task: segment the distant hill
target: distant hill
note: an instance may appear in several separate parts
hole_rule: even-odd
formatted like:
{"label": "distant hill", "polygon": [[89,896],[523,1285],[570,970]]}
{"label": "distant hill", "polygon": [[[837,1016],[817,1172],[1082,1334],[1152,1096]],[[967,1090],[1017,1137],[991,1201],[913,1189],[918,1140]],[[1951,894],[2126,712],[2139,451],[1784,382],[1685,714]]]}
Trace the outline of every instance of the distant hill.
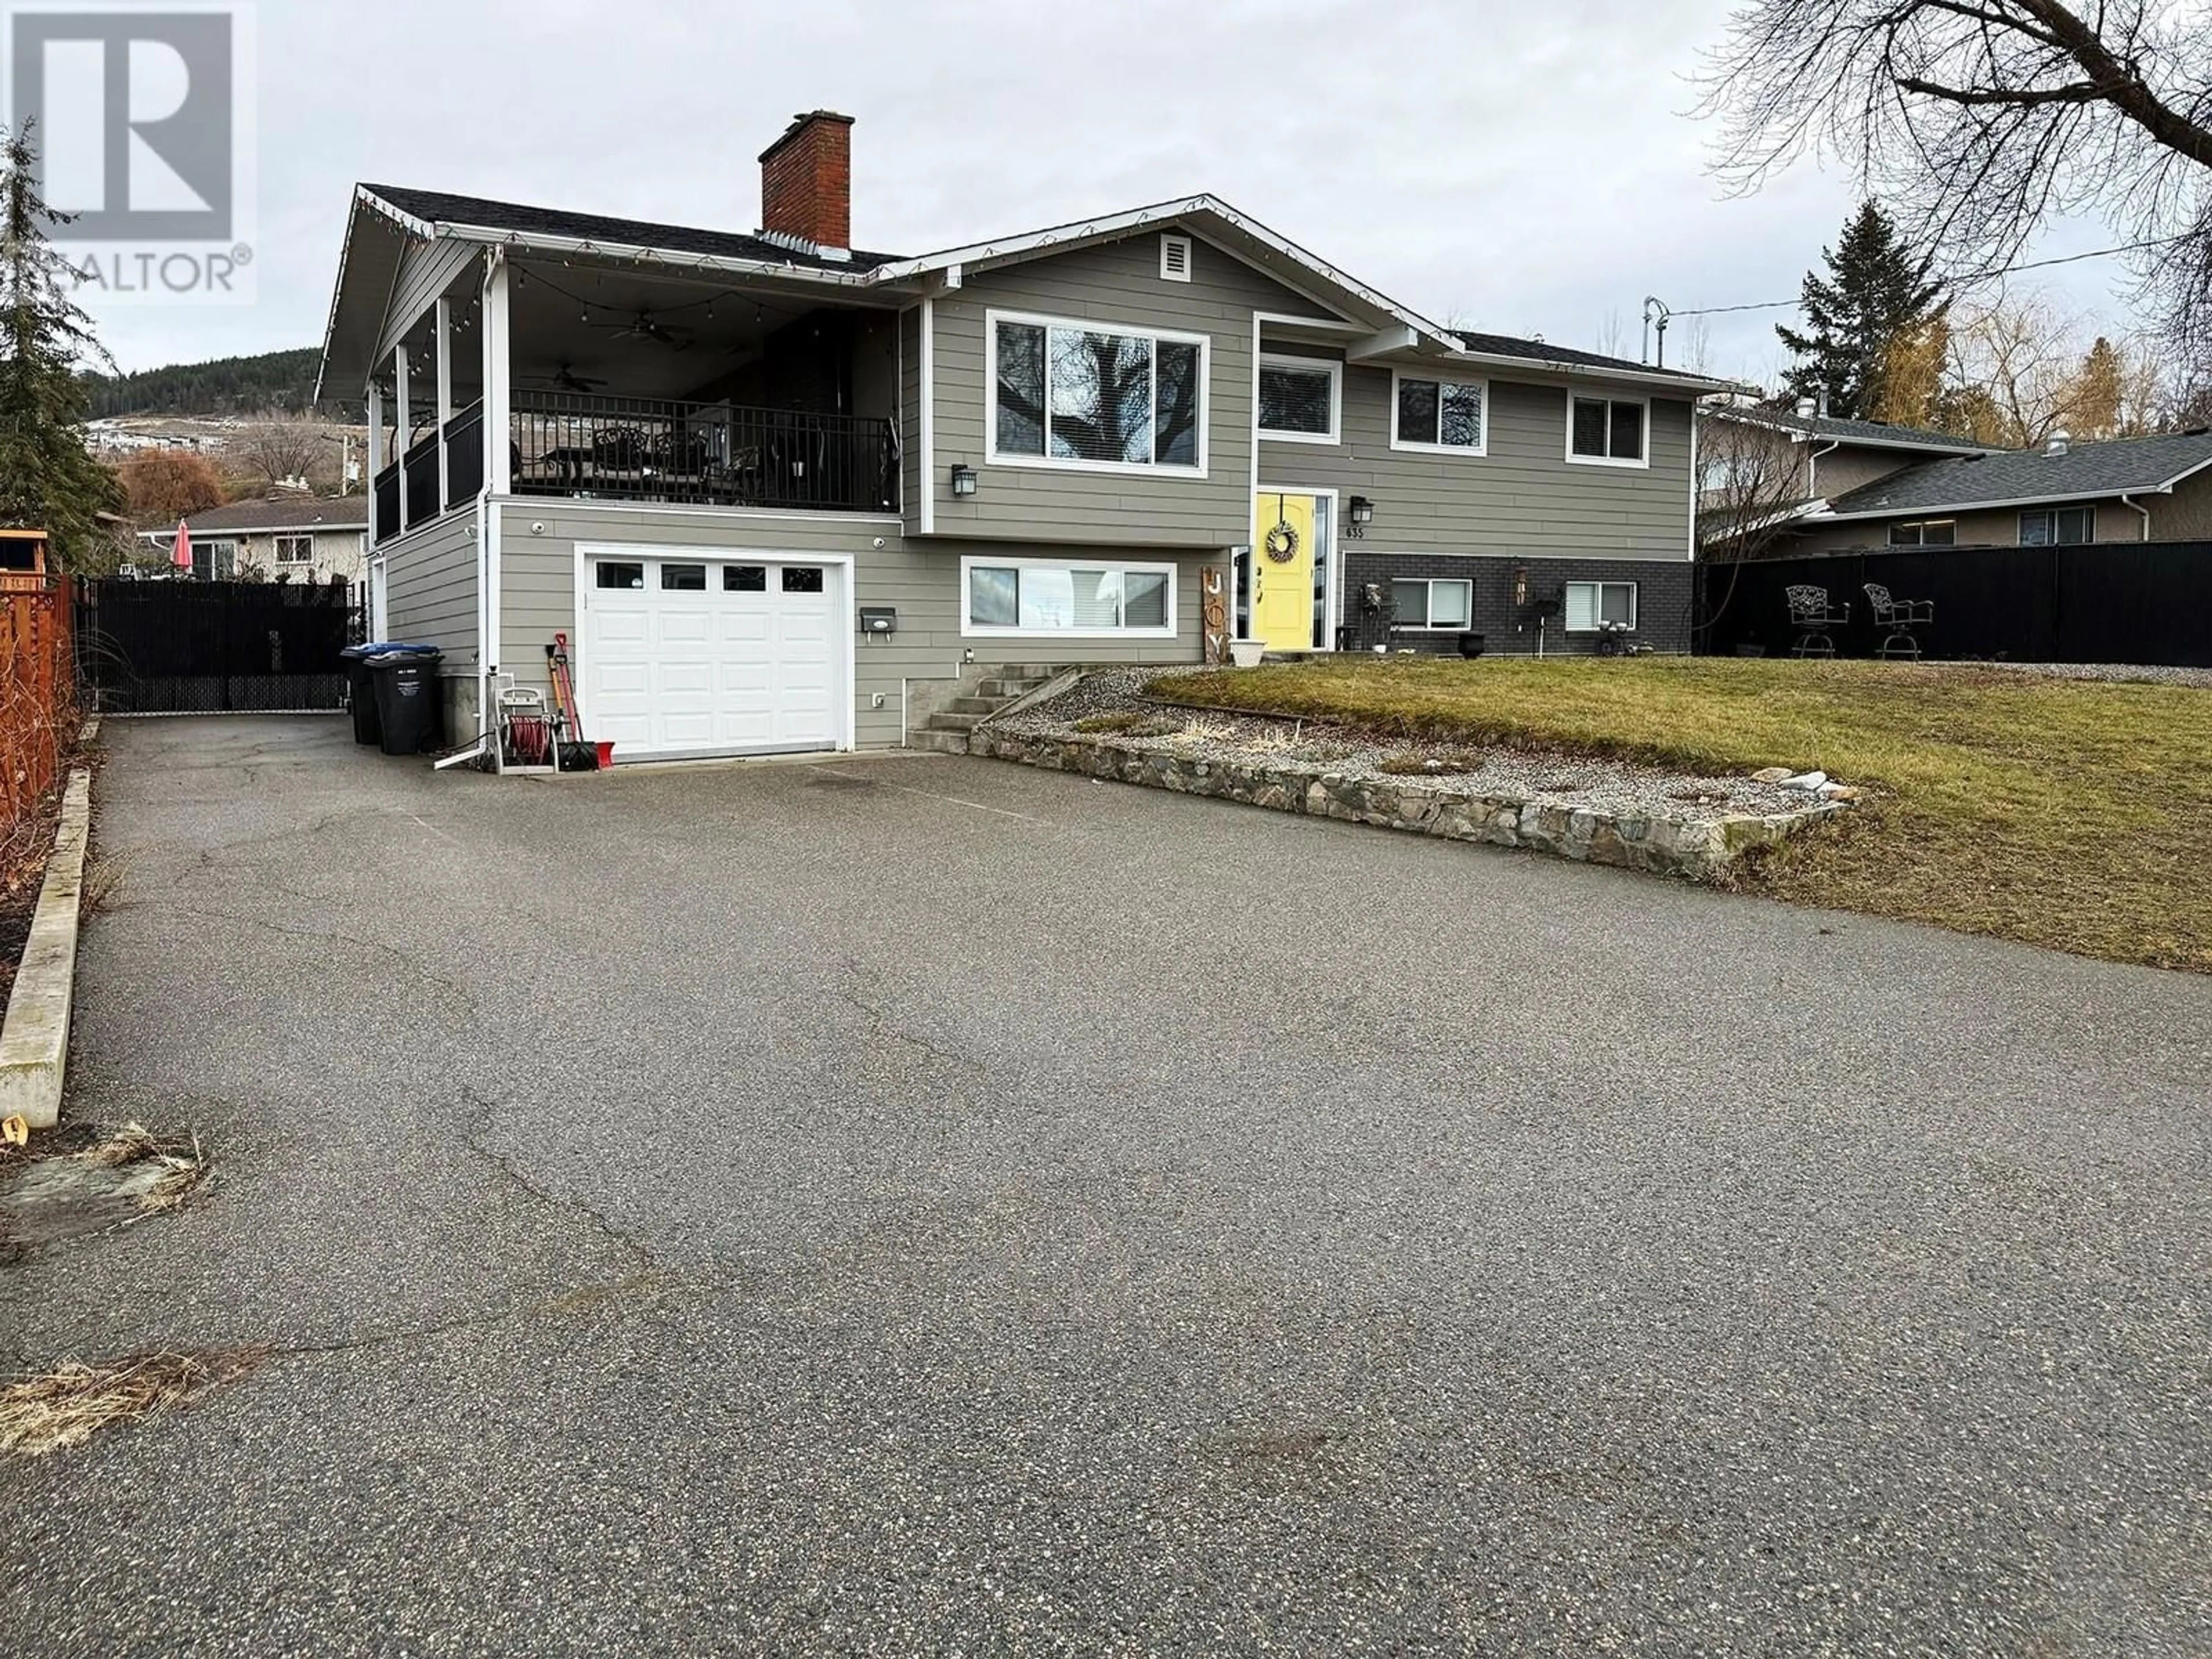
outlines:
{"label": "distant hill", "polygon": [[93,418],[147,415],[201,416],[247,415],[265,410],[302,412],[308,407],[319,362],[319,349],[310,348],[173,366],[118,375],[87,374]]}

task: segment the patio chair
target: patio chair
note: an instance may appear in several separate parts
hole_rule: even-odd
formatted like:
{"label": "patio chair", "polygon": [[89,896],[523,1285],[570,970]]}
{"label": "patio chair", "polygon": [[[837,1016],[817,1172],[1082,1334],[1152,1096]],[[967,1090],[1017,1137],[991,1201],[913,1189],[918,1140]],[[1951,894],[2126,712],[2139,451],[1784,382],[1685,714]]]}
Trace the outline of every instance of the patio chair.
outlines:
{"label": "patio chair", "polygon": [[1894,599],[1886,586],[1869,582],[1863,586],[1870,605],[1874,623],[1883,636],[1875,653],[1879,658],[1900,657],[1917,661],[1922,653],[1917,630],[1933,624],[1933,601]]}
{"label": "patio chair", "polygon": [[1791,626],[1797,636],[1791,654],[1799,658],[1815,656],[1832,658],[1836,652],[1831,629],[1848,624],[1850,608],[1847,602],[1840,609],[1832,608],[1827,588],[1813,585],[1791,585],[1785,590]]}

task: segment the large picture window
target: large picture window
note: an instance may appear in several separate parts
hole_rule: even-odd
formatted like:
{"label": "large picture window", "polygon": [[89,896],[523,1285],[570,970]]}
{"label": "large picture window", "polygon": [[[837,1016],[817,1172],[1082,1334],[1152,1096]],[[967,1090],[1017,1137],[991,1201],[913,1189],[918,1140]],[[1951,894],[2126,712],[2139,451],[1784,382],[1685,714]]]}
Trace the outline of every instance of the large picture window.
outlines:
{"label": "large picture window", "polygon": [[1202,469],[1206,349],[1202,338],[1040,319],[993,318],[992,453],[994,460],[1097,466]]}
{"label": "large picture window", "polygon": [[1174,567],[1167,565],[1114,565],[970,558],[962,561],[965,600],[963,632],[968,634],[1031,634],[1066,636],[1171,636],[1175,629]]}
{"label": "large picture window", "polygon": [[1487,385],[1484,382],[1426,379],[1394,374],[1393,447],[1478,456],[1486,454]]}

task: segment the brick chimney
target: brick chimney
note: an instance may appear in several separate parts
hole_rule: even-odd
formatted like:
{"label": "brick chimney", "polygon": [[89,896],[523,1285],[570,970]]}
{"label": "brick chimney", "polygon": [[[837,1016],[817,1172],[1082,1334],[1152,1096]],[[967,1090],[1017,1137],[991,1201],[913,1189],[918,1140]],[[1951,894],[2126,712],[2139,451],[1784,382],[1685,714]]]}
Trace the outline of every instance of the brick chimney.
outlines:
{"label": "brick chimney", "polygon": [[762,169],[761,212],[763,230],[800,240],[840,253],[850,250],[850,131],[854,118],[823,109],[797,115],[785,132],[758,157]]}

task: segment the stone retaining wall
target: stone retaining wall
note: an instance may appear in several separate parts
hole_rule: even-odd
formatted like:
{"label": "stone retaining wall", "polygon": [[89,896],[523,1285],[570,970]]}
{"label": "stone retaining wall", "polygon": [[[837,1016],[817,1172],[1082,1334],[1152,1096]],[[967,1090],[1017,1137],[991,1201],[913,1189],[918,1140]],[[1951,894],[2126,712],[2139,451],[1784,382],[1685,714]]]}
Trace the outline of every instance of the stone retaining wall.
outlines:
{"label": "stone retaining wall", "polygon": [[1049,769],[1459,840],[1542,851],[1580,860],[1710,881],[1749,852],[1778,845],[1810,824],[1842,809],[1840,802],[1811,802],[1802,812],[1765,817],[1738,814],[1713,818],[1620,816],[1553,803],[1459,793],[1425,781],[1352,778],[1317,763],[1235,761],[1185,756],[1129,739],[1015,733],[985,726],[972,733],[970,752]]}

